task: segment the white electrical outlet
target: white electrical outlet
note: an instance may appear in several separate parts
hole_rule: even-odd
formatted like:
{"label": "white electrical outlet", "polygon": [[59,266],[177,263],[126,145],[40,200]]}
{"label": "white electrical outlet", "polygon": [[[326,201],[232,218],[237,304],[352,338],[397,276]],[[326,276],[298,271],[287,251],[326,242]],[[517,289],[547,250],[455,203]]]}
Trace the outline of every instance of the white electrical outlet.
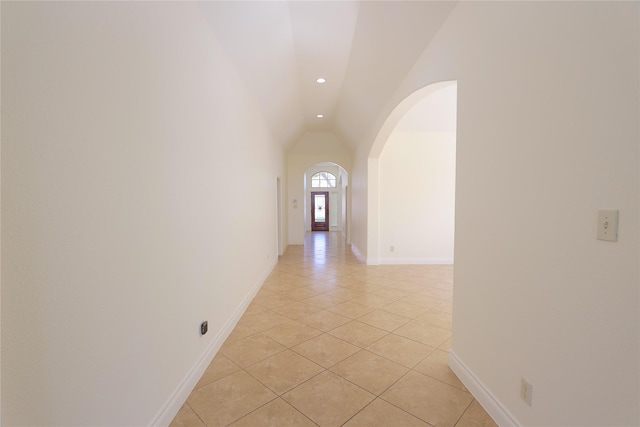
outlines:
{"label": "white electrical outlet", "polygon": [[523,401],[528,405],[531,406],[532,404],[532,385],[528,383],[525,379],[521,378],[521,383],[520,396]]}
{"label": "white electrical outlet", "polygon": [[618,222],[619,210],[600,210],[598,214],[598,225],[597,236],[598,240],[611,241],[617,241],[618,233]]}

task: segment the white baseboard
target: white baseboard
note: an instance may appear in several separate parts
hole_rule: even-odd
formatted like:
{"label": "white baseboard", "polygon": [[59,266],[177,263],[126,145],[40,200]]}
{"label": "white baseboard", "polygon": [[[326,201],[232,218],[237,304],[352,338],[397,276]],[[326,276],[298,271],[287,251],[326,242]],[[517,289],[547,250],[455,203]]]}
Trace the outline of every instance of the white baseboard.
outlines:
{"label": "white baseboard", "polygon": [[355,244],[351,244],[351,249],[354,254],[358,259],[361,262],[365,264],[366,264],[366,259]]}
{"label": "white baseboard", "polygon": [[521,425],[515,419],[498,400],[473,373],[458,357],[452,349],[449,353],[449,366],[476,399],[499,426],[504,427],[516,427]]}
{"label": "white baseboard", "polygon": [[278,253],[278,257],[283,256],[287,249],[289,245],[288,243],[284,243],[282,247],[281,253]]}
{"label": "white baseboard", "polygon": [[352,243],[351,245],[351,249],[358,259],[358,260],[364,264],[369,265],[378,265],[378,260],[375,258],[369,258],[365,257],[357,247],[356,245]]}
{"label": "white baseboard", "polygon": [[169,426],[172,421],[207,368],[229,335],[233,330],[251,302],[277,263],[275,259],[268,267],[231,317],[206,349],[204,353],[185,377],[178,388],[172,395],[154,418],[149,425],[154,426]]}
{"label": "white baseboard", "polygon": [[447,265],[452,265],[454,261],[453,257],[386,257],[384,258],[379,258],[378,261],[380,265]]}
{"label": "white baseboard", "polygon": [[454,261],[453,257],[406,257],[402,258],[398,257],[376,258],[370,257],[365,257],[355,245],[351,244],[352,251],[360,261],[367,265],[453,265]]}

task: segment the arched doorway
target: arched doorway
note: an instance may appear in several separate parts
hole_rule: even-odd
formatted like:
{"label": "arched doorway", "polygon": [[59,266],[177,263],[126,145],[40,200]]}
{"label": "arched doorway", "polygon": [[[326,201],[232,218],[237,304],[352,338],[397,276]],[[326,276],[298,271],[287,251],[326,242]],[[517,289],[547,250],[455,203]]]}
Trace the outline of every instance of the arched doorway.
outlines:
{"label": "arched doorway", "polygon": [[[304,174],[305,203],[304,220],[305,233],[315,231],[331,231],[341,233],[344,240],[346,240],[348,228],[347,209],[348,200],[347,195],[348,173],[342,166],[332,162],[318,162],[307,169]],[[318,215],[324,222],[324,226],[318,227]]]}
{"label": "arched doorway", "polygon": [[368,219],[367,264],[453,264],[453,242],[455,199],[455,131],[457,100],[457,83],[453,81],[431,84],[413,93],[397,106],[384,123],[372,147],[368,161]]}

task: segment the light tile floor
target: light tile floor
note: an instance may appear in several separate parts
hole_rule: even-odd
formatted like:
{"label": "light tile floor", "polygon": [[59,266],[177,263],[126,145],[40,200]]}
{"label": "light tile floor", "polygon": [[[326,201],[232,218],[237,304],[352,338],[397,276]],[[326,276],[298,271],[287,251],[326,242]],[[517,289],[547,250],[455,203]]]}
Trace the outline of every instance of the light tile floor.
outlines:
{"label": "light tile floor", "polygon": [[464,427],[496,425],[446,364],[450,345],[452,301],[452,266],[366,266],[359,262],[337,233],[308,233],[304,246],[290,246],[212,362],[171,424],[176,427],[260,426],[379,426],[383,427],[452,426]]}

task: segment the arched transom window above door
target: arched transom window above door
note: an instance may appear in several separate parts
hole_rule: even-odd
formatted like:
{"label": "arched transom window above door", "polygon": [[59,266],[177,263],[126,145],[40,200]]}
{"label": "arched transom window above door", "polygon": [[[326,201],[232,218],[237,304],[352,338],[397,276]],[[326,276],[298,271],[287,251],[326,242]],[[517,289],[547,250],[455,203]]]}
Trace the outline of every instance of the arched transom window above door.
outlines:
{"label": "arched transom window above door", "polygon": [[311,179],[311,183],[312,187],[317,188],[321,188],[336,187],[336,177],[332,174],[328,172],[324,171],[323,172],[319,172],[313,175]]}

